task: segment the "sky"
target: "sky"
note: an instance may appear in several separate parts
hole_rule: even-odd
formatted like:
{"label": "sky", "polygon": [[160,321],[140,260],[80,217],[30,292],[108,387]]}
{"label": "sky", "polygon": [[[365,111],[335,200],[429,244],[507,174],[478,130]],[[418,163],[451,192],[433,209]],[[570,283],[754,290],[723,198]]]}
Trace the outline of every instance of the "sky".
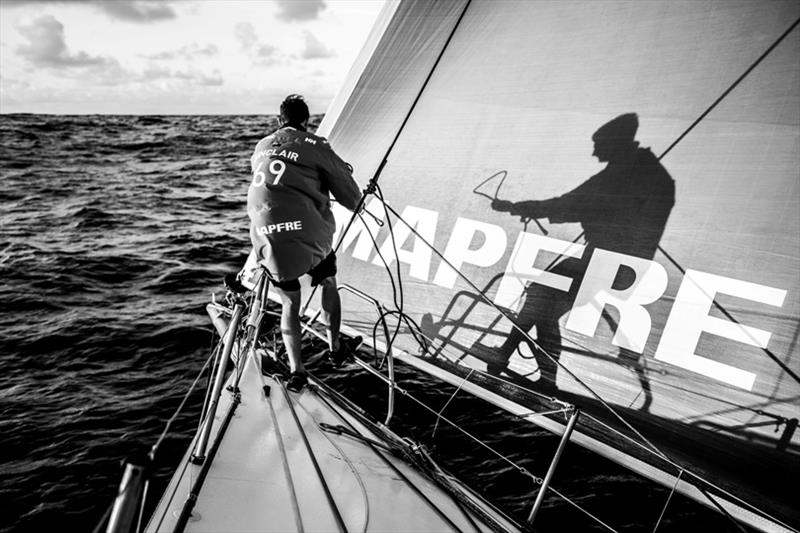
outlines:
{"label": "sky", "polygon": [[285,95],[297,92],[305,96],[313,113],[324,113],[357,56],[383,6],[385,0],[61,0],[0,0],[0,113],[109,114],[274,114]]}

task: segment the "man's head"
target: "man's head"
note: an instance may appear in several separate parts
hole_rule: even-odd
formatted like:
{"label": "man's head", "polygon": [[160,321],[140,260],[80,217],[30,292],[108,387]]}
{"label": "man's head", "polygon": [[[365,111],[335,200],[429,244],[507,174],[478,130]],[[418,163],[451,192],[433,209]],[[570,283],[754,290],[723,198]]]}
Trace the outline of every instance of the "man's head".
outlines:
{"label": "man's head", "polygon": [[593,134],[592,139],[594,142],[594,150],[593,155],[597,157],[600,162],[606,162],[613,161],[630,152],[638,147],[638,143],[634,140],[638,126],[638,116],[634,113],[627,113],[617,117],[602,126]]}
{"label": "man's head", "polygon": [[298,94],[291,94],[284,99],[280,106],[280,119],[281,125],[300,126],[305,127],[310,115],[308,107],[303,97]]}

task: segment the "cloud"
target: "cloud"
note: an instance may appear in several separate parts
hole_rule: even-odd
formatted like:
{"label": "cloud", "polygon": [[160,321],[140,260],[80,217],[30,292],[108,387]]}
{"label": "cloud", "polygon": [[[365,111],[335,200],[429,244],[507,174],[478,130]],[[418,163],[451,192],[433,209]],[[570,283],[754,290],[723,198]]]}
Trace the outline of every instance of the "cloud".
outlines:
{"label": "cloud", "polygon": [[321,42],[310,32],[306,30],[305,35],[305,47],[302,53],[302,57],[305,59],[313,59],[333,57],[335,53],[332,49],[328,48]]}
{"label": "cloud", "polygon": [[277,47],[270,45],[261,43],[254,27],[250,22],[242,22],[237,24],[234,31],[236,37],[240,44],[242,49],[256,56],[260,64],[266,60],[269,65],[277,61],[276,55],[278,51]]}
{"label": "cloud", "polygon": [[261,45],[256,48],[255,52],[258,57],[263,58],[274,57],[278,50],[276,47],[269,45]]}
{"label": "cloud", "polygon": [[224,80],[220,74],[216,71],[210,75],[202,72],[194,71],[171,70],[165,68],[156,67],[145,70],[138,81],[142,81],[146,82],[164,79],[175,79],[189,81],[196,85],[211,86],[219,86],[224,84]]}
{"label": "cloud", "polygon": [[[148,22],[176,18],[176,14],[173,8],[163,0],[86,0],[85,3],[93,5],[113,18],[134,22]],[[28,5],[32,3],[45,4],[73,4],[80,3],[76,0],[0,0],[5,7],[12,7]]]}
{"label": "cloud", "polygon": [[190,61],[194,60],[199,56],[203,56],[210,57],[218,54],[218,47],[212,43],[201,45],[196,43],[192,43],[175,50],[171,50],[154,54],[143,54],[142,57],[154,60],[163,60],[182,59]]}
{"label": "cloud", "polygon": [[16,49],[20,55],[37,66],[57,68],[109,66],[117,62],[112,58],[100,56],[92,56],[83,51],[77,52],[70,52],[67,48],[64,35],[64,25],[51,15],[44,15],[20,24],[17,28],[19,32],[29,43],[21,45]]}
{"label": "cloud", "polygon": [[242,48],[249,51],[258,41],[258,37],[252,24],[248,22],[240,22],[235,26],[234,33]]}
{"label": "cloud", "polygon": [[277,0],[278,8],[277,18],[288,22],[313,20],[317,18],[320,12],[326,8],[324,0]]}
{"label": "cloud", "polygon": [[102,0],[95,3],[95,5],[111,17],[127,21],[144,23],[154,21],[176,18],[176,14],[171,6],[163,2],[130,0]]}

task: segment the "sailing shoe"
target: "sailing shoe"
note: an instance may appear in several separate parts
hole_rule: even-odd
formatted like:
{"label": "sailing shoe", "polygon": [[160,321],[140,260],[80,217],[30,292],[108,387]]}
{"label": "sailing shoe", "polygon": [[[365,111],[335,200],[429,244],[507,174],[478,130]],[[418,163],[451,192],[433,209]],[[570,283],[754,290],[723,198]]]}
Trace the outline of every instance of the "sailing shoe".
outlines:
{"label": "sailing shoe", "polygon": [[293,372],[290,376],[286,386],[289,391],[297,393],[299,392],[307,385],[308,381],[306,372],[302,373]]}
{"label": "sailing shoe", "polygon": [[350,338],[341,337],[339,349],[335,352],[328,352],[328,356],[335,368],[340,368],[347,359],[351,359],[353,354],[363,341],[362,336],[357,336]]}

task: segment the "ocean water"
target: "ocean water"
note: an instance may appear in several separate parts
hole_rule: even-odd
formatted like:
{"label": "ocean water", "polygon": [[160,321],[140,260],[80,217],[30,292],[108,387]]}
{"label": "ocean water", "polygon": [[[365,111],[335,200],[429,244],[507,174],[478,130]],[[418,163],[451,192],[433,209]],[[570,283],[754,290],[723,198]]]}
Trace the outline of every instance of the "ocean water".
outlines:
{"label": "ocean water", "polygon": [[[212,291],[219,291],[223,274],[239,269],[249,249],[245,208],[250,154],[256,141],[276,127],[275,116],[82,116],[0,115],[0,492],[0,531],[93,531],[113,499],[125,456],[147,450],[155,441],[204,362],[214,338],[204,308]],[[525,521],[537,488],[512,465],[519,465],[543,477],[558,439],[474,399],[457,394],[444,414],[498,450],[493,453],[401,397],[393,428],[425,444],[444,465],[520,521]],[[618,531],[661,531],[741,531],[722,516],[675,494],[660,520],[669,492],[570,444],[560,464],[553,486]],[[164,487],[197,426],[203,388],[193,395],[162,447],[151,490],[150,508]],[[381,417],[385,405],[383,385],[361,372],[336,372],[318,368],[325,380]],[[551,495],[540,512],[537,531],[607,531],[570,503]],[[438,410],[450,400],[454,390],[410,369],[398,369],[400,384]]]}

